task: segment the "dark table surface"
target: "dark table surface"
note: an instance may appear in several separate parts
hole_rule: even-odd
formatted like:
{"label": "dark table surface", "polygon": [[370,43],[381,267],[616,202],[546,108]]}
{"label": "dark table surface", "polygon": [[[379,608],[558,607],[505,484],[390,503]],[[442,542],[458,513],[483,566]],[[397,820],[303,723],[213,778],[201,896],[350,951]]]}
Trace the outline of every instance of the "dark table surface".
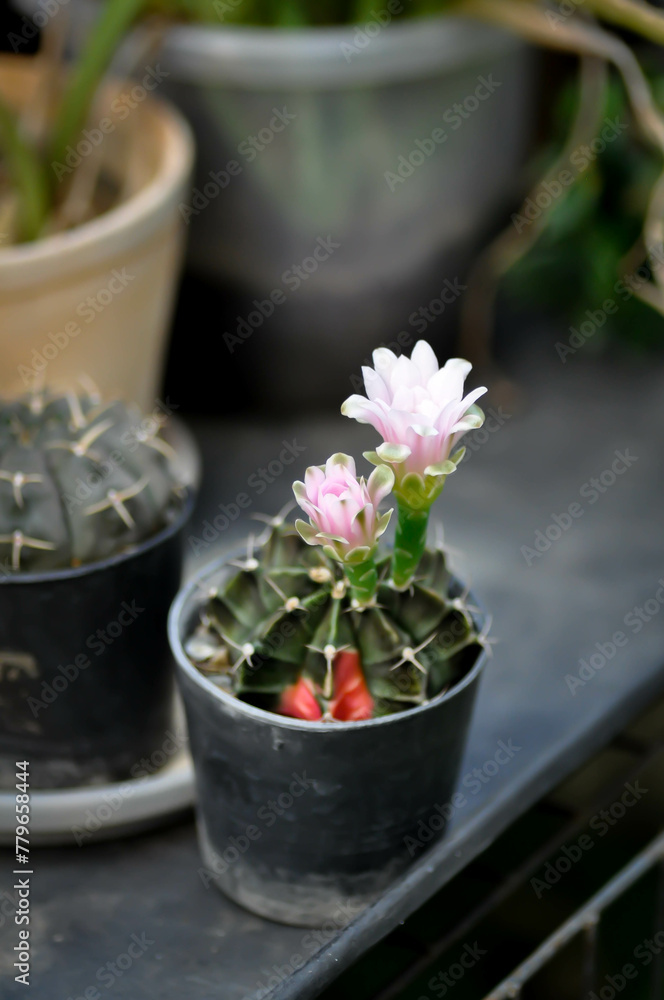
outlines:
{"label": "dark table surface", "polygon": [[[520,365],[521,406],[503,406],[488,398],[491,433],[471,441],[470,457],[449,482],[439,506],[455,565],[493,614],[494,655],[482,686],[460,781],[464,799],[441,843],[415,857],[413,867],[380,901],[345,928],[329,926],[317,935],[250,916],[202,882],[192,821],[120,841],[36,852],[32,887],[32,1000],[120,998],[163,1000],[248,1000],[313,997],[368,947],[392,929],[472,859],[510,823],[664,689],[664,617],[656,597],[664,571],[662,424],[664,416],[664,371],[657,361],[591,361],[580,352],[561,365],[552,346],[545,358]],[[204,521],[233,508],[239,492],[249,497],[249,506],[195,560],[204,561],[251,529],[251,513],[274,512],[289,499],[291,480],[338,449],[358,454],[373,441],[372,431],[335,415],[294,423],[193,422],[206,459],[206,480],[190,535],[201,540]],[[24,987],[13,982],[14,922],[0,915],[0,969],[3,997],[24,996]],[[577,515],[544,552],[532,555],[537,530],[556,537],[555,520],[574,504]],[[513,748],[511,758],[479,782],[463,778],[493,760],[501,742]],[[0,893],[12,893],[12,856],[1,852]],[[596,654],[584,685],[568,682]],[[141,942],[128,968],[123,958],[134,936]],[[650,610],[639,623],[632,610],[650,601]],[[624,472],[610,473],[619,452],[623,457]],[[300,454],[286,466],[287,445]],[[612,642],[617,631],[626,637],[622,646]]]}

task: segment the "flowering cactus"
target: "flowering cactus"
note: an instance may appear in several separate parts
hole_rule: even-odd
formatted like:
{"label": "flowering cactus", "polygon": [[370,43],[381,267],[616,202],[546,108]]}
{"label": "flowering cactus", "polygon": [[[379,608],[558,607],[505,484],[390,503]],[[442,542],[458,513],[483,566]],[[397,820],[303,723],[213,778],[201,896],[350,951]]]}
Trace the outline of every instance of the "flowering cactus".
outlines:
{"label": "flowering cactus", "polygon": [[[198,625],[185,647],[192,660],[220,686],[257,706],[310,722],[358,722],[425,703],[453,685],[471,668],[485,639],[462,592],[449,575],[442,549],[425,549],[427,521],[431,505],[462,456],[455,448],[463,432],[482,423],[474,401],[485,389],[478,389],[463,398],[463,382],[471,366],[455,358],[441,370],[430,347],[420,341],[409,360],[380,349],[374,355],[376,369],[364,369],[369,399],[356,396],[345,402],[344,412],[376,427],[385,442],[367,456],[377,466],[367,480],[357,476],[354,458],[340,453],[306,471],[304,482],[294,483],[295,498],[309,520],[297,519],[293,528],[280,518],[272,520],[256,551],[251,540],[246,558],[231,564],[235,569],[208,597]],[[381,512],[380,504],[393,489],[400,511],[394,553],[381,552],[380,539],[387,527],[391,511]]]}
{"label": "flowering cactus", "polygon": [[481,427],[485,416],[474,403],[487,389],[481,386],[463,398],[464,382],[471,369],[470,363],[461,359],[450,359],[441,369],[430,345],[420,340],[414,347],[410,360],[382,347],[373,353],[375,368],[363,367],[363,374],[368,398],[353,394],[342,404],[342,414],[372,425],[383,436],[383,443],[373,452],[364,453],[367,460],[378,466],[387,464],[395,473],[395,493],[398,503],[398,517],[392,577],[396,587],[408,587],[426,545],[426,533],[430,508],[443,489],[447,476],[455,471],[465,453],[465,448],[453,451],[461,438],[468,430]]}

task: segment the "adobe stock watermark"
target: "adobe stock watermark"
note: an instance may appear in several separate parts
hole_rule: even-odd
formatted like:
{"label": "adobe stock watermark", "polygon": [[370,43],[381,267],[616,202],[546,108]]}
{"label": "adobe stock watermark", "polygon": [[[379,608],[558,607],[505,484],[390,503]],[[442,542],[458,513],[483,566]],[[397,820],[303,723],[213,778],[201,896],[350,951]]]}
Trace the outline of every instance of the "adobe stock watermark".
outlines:
{"label": "adobe stock watermark", "polygon": [[417,334],[422,335],[433,322],[445,312],[447,308],[456,302],[467,289],[467,285],[462,284],[458,278],[450,279],[446,277],[439,295],[435,297],[425,306],[421,306],[408,317],[408,322],[415,330]]}
{"label": "adobe stock watermark", "polygon": [[588,826],[597,836],[597,840],[587,833],[582,834],[570,845],[563,845],[557,857],[551,862],[546,862],[541,872],[541,876],[530,878],[530,884],[539,900],[545,892],[558,883],[595,845],[599,839],[604,838],[649,791],[641,786],[638,779],[634,782],[625,783],[622,795],[606,808],[602,809],[589,820]]}
{"label": "adobe stock watermark", "polygon": [[104,995],[98,987],[103,987],[106,991],[112,988],[117,981],[129,972],[132,967],[156,942],[144,933],[140,934],[132,933],[128,938],[129,943],[124,951],[98,968],[95,975],[95,982],[86,987],[82,993],[76,996],[70,995],[66,1000],[102,1000]]}
{"label": "adobe stock watermark", "polygon": [[86,810],[83,826],[75,825],[70,828],[77,846],[81,846],[95,835],[122,807],[127,799],[132,798],[141,787],[141,783],[155,774],[188,743],[188,734],[184,730],[174,732],[169,730],[164,733],[164,740],[158,748],[132,765],[129,772],[133,779],[113,787],[108,787],[102,794],[102,801],[93,809]]}
{"label": "adobe stock watermark", "polygon": [[[411,858],[434,839],[437,833],[441,832],[457,812],[465,808],[470,800],[465,793],[457,790],[448,802],[433,804],[430,817],[420,820],[415,834],[404,837],[404,844]],[[499,740],[494,754],[480,766],[473,768],[462,777],[460,784],[471,796],[475,796],[505,767],[509,765],[514,758],[524,748],[514,745],[511,738],[506,741]]]}
{"label": "adobe stock watermark", "polygon": [[363,909],[363,905],[357,903],[351,898],[339,900],[328,918],[318,929],[307,931],[303,936],[297,951],[292,953],[283,963],[274,963],[270,969],[262,968],[259,971],[262,978],[256,982],[254,992],[245,996],[242,1000],[266,1000],[278,986],[287,980],[297,971],[304,967],[309,957],[328,945],[337,935]]}
{"label": "adobe stock watermark", "polygon": [[115,132],[118,122],[123,122],[171,73],[163,69],[158,64],[154,67],[145,66],[145,74],[140,82],[126,89],[110,103],[110,115],[100,119],[96,127],[84,128],[81,133],[82,138],[74,146],[68,145],[65,151],[64,162],[52,161],[51,166],[58,183],[68,176],[105,141],[106,136]]}
{"label": "adobe stock watermark", "polygon": [[587,502],[586,506],[578,501],[573,502],[560,514],[552,514],[550,523],[543,529],[538,529],[535,533],[532,545],[522,545],[520,550],[529,568],[538,560],[586,513],[587,507],[594,505],[639,458],[631,454],[628,448],[622,451],[615,450],[612,464],[579,488],[579,496]]}
{"label": "adobe stock watermark", "polygon": [[226,19],[227,15],[232,15],[241,7],[245,0],[212,0],[212,8],[219,21],[223,23]]}
{"label": "adobe stock watermark", "polygon": [[650,938],[645,938],[633,949],[632,956],[639,966],[632,962],[624,964],[616,974],[606,974],[601,985],[597,991],[591,991],[588,995],[588,1000],[613,1000],[627,988],[629,982],[636,980],[642,970],[648,968],[652,963],[664,950],[664,930],[659,930]]}
{"label": "adobe stock watermark", "polygon": [[[564,680],[573,697],[577,694],[577,690],[586,686],[617,654],[619,649],[624,648],[629,642],[629,635],[621,629],[613,633],[608,641],[595,643],[595,650],[586,658],[579,660],[579,669],[577,674],[566,674]],[[637,605],[626,614],[623,620],[624,626],[634,635],[639,634],[646,625],[661,612],[664,602],[664,578],[659,578],[658,588],[650,598],[641,606]]]}
{"label": "adobe stock watermark", "polygon": [[126,464],[128,455],[133,455],[143,444],[155,437],[179,405],[171,402],[168,396],[166,401],[156,400],[151,413],[142,418],[139,423],[122,433],[120,437],[120,447],[113,449],[107,457],[95,461],[94,470],[75,479],[71,491],[60,495],[67,513],[71,513],[74,509],[89,501],[98,486],[113,476],[115,472]]}
{"label": "adobe stock watermark", "polygon": [[403,0],[390,0],[380,9],[372,10],[369,19],[362,24],[356,25],[354,29],[353,42],[340,42],[340,49],[347,63],[351,62],[354,57],[361,54],[371,43],[374,38],[381,33],[383,29],[391,23],[394,17],[403,13],[407,5]]}
{"label": "adobe stock watermark", "polygon": [[[58,665],[56,674],[50,682],[43,680],[39,698],[29,695],[27,702],[34,718],[38,718],[40,712],[47,708],[78,679],[82,671],[88,669],[93,663],[88,652],[80,652],[71,658],[71,662]],[[85,642],[86,649],[97,657],[101,657],[136,620],[145,610],[133,601],[122,601],[116,617],[88,636]]]}
{"label": "adobe stock watermark", "polygon": [[[72,341],[82,335],[84,328],[77,320],[69,320],[61,329],[47,334],[45,343],[38,348],[32,347],[30,363],[18,364],[18,372],[24,385],[29,387],[41,381],[41,377],[51,361],[55,360],[69,345]],[[75,314],[88,326],[94,322],[97,316],[103,312],[113,300],[123,293],[124,289],[137,277],[124,268],[113,269],[107,281],[96,293],[85,298],[75,309]]]}
{"label": "adobe stock watermark", "polygon": [[585,319],[578,323],[578,327],[569,326],[570,335],[566,343],[558,341],[554,345],[561,362],[565,364],[569,356],[576,354],[597,331],[603,328],[609,318],[617,313],[621,304],[629,301],[646,285],[651,284],[651,277],[664,265],[664,246],[660,244],[648,251],[643,264],[633,272],[626,274],[616,282],[613,288],[617,298],[607,298],[599,309],[585,311]]}
{"label": "adobe stock watermark", "polygon": [[547,6],[545,13],[548,21],[555,27],[565,23],[578,9],[586,0],[558,0],[555,8]]}
{"label": "adobe stock watermark", "polygon": [[[479,961],[488,954],[487,950],[481,948],[476,940],[472,945],[467,943],[463,947],[456,960],[444,971],[439,971],[427,981],[427,989],[437,998],[445,997],[464,977],[468,971],[476,966]],[[429,996],[423,995],[417,1000],[429,1000]]]}
{"label": "adobe stock watermark", "polygon": [[[181,202],[179,206],[180,213],[185,223],[189,224],[192,218],[197,216],[229,186],[233,177],[239,176],[243,170],[243,165],[238,159],[230,159],[221,170],[208,172],[209,180],[205,182],[201,188],[194,188],[189,202]],[[272,109],[272,119],[254,135],[249,135],[238,144],[237,151],[247,165],[254,161],[273,141],[297,116],[285,107]]]}
{"label": "adobe stock watermark", "polygon": [[211,867],[202,866],[198,868],[198,874],[205,888],[209,888],[210,884],[226,873],[250,849],[251,844],[261,839],[264,835],[293,805],[295,801],[316,785],[314,781],[307,777],[305,770],[301,775],[293,771],[292,780],[287,791],[281,792],[276,798],[260,806],[256,813],[255,822],[246,826],[237,836],[229,836],[225,847],[215,852]]}
{"label": "adobe stock watermark", "polygon": [[[468,286],[461,283],[460,279],[457,277],[453,279],[445,278],[440,293],[426,304],[411,312],[408,318],[408,324],[412,327],[416,334],[422,335],[431,324],[459,299],[466,290]],[[415,345],[415,334],[407,330],[400,330],[394,341],[380,343],[379,347],[387,348],[397,354],[401,353],[406,349]],[[351,385],[355,391],[364,391],[364,381],[361,375],[355,372],[350,375]],[[372,359],[367,357],[362,363],[363,366],[372,366]]]}
{"label": "adobe stock watermark", "polygon": [[213,517],[202,522],[200,536],[190,534],[187,540],[192,552],[196,556],[214,545],[231,524],[238,520],[242,513],[252,506],[256,497],[261,496],[307,449],[294,438],[290,441],[285,440],[281,442],[283,446],[278,455],[264,466],[258,467],[247,479],[247,486],[252,492],[240,491],[231,502],[218,504],[218,513]]}
{"label": "adobe stock watermark", "polygon": [[385,171],[384,178],[391,193],[410,177],[443,145],[448,141],[450,133],[458,130],[472,115],[486,101],[502,86],[502,82],[493,79],[493,75],[477,77],[477,85],[472,93],[459,102],[455,103],[442,114],[441,119],[450,128],[436,127],[427,137],[416,139],[412,148],[408,153],[399,155],[395,171]]}
{"label": "adobe stock watermark", "polygon": [[2,928],[8,920],[14,923],[14,917],[20,915],[17,910],[18,900],[17,894],[13,895],[4,890],[0,894],[0,928]]}
{"label": "adobe stock watermark", "polygon": [[29,16],[22,16],[22,27],[19,33],[15,32],[8,32],[7,39],[14,53],[19,53],[21,48],[26,45],[38,36],[40,32],[61,9],[69,4],[70,0],[38,0],[36,7]]}
{"label": "adobe stock watermark", "polygon": [[468,639],[468,626],[464,616],[459,614],[452,617],[452,621],[441,631],[417,654],[419,667],[412,662],[405,662],[402,666],[394,680],[395,685],[405,694],[409,692],[414,681],[421,677],[420,667],[427,671],[431,664],[435,662],[441,651],[447,652],[448,656],[452,656],[452,651],[456,652],[466,644]]}
{"label": "adobe stock watermark", "polygon": [[311,255],[306,257],[298,264],[294,264],[281,275],[281,282],[287,288],[274,288],[267,299],[261,300],[254,299],[252,304],[255,308],[244,317],[237,315],[235,334],[226,330],[223,334],[223,339],[231,355],[256,332],[274,313],[275,309],[286,302],[289,294],[297,292],[304,282],[308,281],[318,270],[322,263],[326,261],[340,248],[341,244],[328,237],[318,237]]}
{"label": "adobe stock watermark", "polygon": [[[378,347],[383,348],[387,348],[397,355],[403,352],[406,348],[410,348],[414,343],[413,333],[403,330],[396,335],[395,341],[385,342],[381,342]],[[364,380],[361,374],[354,372],[349,377],[350,383],[354,391],[361,392],[365,389]],[[365,357],[361,364],[366,367],[373,367],[373,361],[371,357]]]}
{"label": "adobe stock watermark", "polygon": [[605,118],[602,131],[588,144],[581,145],[572,152],[569,158],[569,168],[562,168],[555,177],[541,182],[538,191],[527,199],[520,212],[512,213],[511,220],[518,234],[539,219],[564,192],[574,184],[577,179],[629,126],[618,119]]}
{"label": "adobe stock watermark", "polygon": [[485,419],[482,427],[472,430],[464,435],[462,443],[466,450],[462,463],[467,462],[473,454],[480,450],[496,432],[497,433],[513,415],[506,412],[500,404],[497,409],[490,407],[485,411]]}

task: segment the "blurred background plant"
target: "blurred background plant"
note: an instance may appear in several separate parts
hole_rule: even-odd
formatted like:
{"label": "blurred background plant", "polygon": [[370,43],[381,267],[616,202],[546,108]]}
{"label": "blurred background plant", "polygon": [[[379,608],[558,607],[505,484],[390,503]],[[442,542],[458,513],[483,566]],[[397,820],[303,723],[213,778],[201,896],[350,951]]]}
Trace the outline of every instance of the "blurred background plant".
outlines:
{"label": "blurred background plant", "polygon": [[[427,331],[444,353],[451,353],[450,322],[461,337],[456,349],[479,365],[494,363],[495,300],[526,318],[534,312],[574,330],[611,299],[619,307],[594,328],[587,351],[601,350],[614,336],[636,348],[657,348],[664,342],[664,268],[649,267],[653,252],[664,245],[664,80],[657,49],[664,40],[664,14],[656,4],[626,0],[410,0],[381,5],[369,0],[144,0],[75,0],[67,17],[52,17],[44,26],[41,51],[48,85],[42,88],[43,112],[31,108],[20,119],[0,105],[0,219],[5,243],[21,242],[64,229],[113,206],[113,194],[98,185],[85,217],[66,212],[77,171],[62,184],[54,183],[52,169],[88,122],[95,95],[125,38],[140,21],[147,29],[132,62],[137,67],[169,40],[172,26],[185,24],[209,36],[230,33],[238,50],[208,50],[232,55],[216,77],[207,63],[200,76],[174,74],[164,90],[193,120],[201,155],[196,183],[201,187],[247,135],[259,130],[272,103],[286,98],[298,121],[227,194],[193,215],[189,264],[229,306],[221,321],[229,331],[275,288],[289,261],[304,259],[315,236],[334,227],[341,249],[292,303],[288,300],[261,332],[261,350],[281,357],[306,348],[314,315],[319,328],[315,359],[301,361],[312,377],[287,385],[284,406],[326,405],[325,388],[315,380],[315,369],[327,372],[331,394],[337,330],[344,327],[359,363],[365,350],[352,319],[372,343],[390,339],[394,325],[429,300],[442,274],[469,275],[470,292],[462,297],[460,325],[452,307]],[[402,78],[356,77],[356,56],[338,60],[334,85],[319,82],[302,61],[296,86],[283,77],[283,52],[257,84],[245,59],[252,25],[274,30],[275,52],[284,38],[298,39],[298,60],[306,47],[305,33],[284,30],[346,25],[350,40],[369,25],[430,19],[431,29],[449,19],[481,32],[481,22],[498,26],[536,46],[579,57],[579,79],[573,83],[570,63],[562,59],[539,99],[540,147],[522,175],[518,174],[527,112],[516,104],[527,88],[515,77],[486,112],[501,135],[506,131],[499,102],[511,101],[521,135],[487,184],[472,129],[484,136],[487,158],[498,157],[497,140],[481,110],[445,150],[430,159],[404,187],[385,192],[382,174],[407,149],[403,107],[412,107],[413,137],[428,134],[430,122],[417,100],[426,93]],[[520,212],[515,201],[526,190],[531,197],[566,164],[579,144],[591,143],[608,119],[627,123],[584,168],[573,169],[573,181],[525,228],[510,223],[482,254],[477,248],[506,222],[512,198],[513,220]],[[215,394],[198,385],[197,398],[249,399],[257,348],[253,341],[234,361],[233,382]],[[429,72],[428,102],[443,115],[450,99],[439,86],[459,71],[442,64]],[[390,57],[385,38],[400,38],[395,24],[371,53],[372,67]],[[96,12],[72,49],[67,36],[84,10]],[[472,57],[467,57],[467,68],[454,85],[459,94],[470,95]],[[252,405],[272,405],[271,380],[257,389]],[[188,339],[170,368],[183,371],[191,346]],[[459,207],[459,219],[444,225],[450,197]],[[65,54],[76,53],[68,78],[61,73]],[[623,297],[616,290],[631,274],[638,277]],[[167,52],[187,53],[179,34]],[[432,201],[432,177],[447,200]],[[237,240],[238,215],[250,222]],[[200,303],[207,291],[196,286],[191,298]],[[31,0],[20,0],[21,10],[37,9]],[[442,217],[437,234],[425,227]],[[299,395],[310,385],[312,398]],[[440,105],[431,100],[438,86]]]}
{"label": "blurred background plant", "polygon": [[[44,23],[42,49],[51,66],[47,72],[48,86],[41,89],[46,114],[38,115],[31,109],[28,121],[19,119],[5,102],[0,101],[0,144],[3,153],[0,214],[9,231],[8,243],[28,241],[68,226],[67,215],[58,218],[58,208],[66,198],[69,185],[61,185],[51,166],[64,161],[68,148],[85,124],[99,85],[117,50],[132,27],[144,19],[160,37],[171,22],[188,22],[263,25],[286,28],[362,22],[375,17],[375,4],[369,0],[355,0],[346,3],[330,0],[314,5],[301,0],[105,0],[96,23],[73,66],[66,82],[57,73],[65,51],[59,19],[52,17]],[[449,0],[398,0],[388,18],[427,16],[449,7]]]}
{"label": "blurred background plant", "polygon": [[[587,348],[591,351],[603,350],[614,335],[635,348],[652,349],[664,344],[664,320],[659,313],[630,292],[630,278],[638,283],[652,279],[651,267],[643,265],[638,275],[628,274],[622,264],[627,249],[638,240],[649,196],[658,176],[657,157],[641,142],[633,142],[633,122],[625,89],[615,77],[608,81],[604,108],[606,119],[628,124],[628,128],[614,139],[590,165],[583,178],[579,178],[553,206],[546,227],[533,247],[505,275],[502,292],[511,311],[547,313],[552,320],[577,328],[588,319],[586,312],[600,310],[608,300],[619,306],[593,334]],[[551,164],[556,163],[579,103],[579,87],[570,82],[564,84],[553,109],[551,139],[530,164],[535,175],[544,175]],[[649,77],[658,106],[664,108],[664,76],[653,66]]]}
{"label": "blurred background plant", "polygon": [[[165,15],[180,16],[184,13],[194,19],[217,24],[221,22],[239,24],[294,28],[299,27],[340,24],[361,24],[372,19],[384,4],[369,0],[323,0],[315,3],[310,0],[159,0],[159,5]],[[452,5],[453,0],[404,0],[391,6],[395,9],[388,13],[396,19],[436,15]]]}

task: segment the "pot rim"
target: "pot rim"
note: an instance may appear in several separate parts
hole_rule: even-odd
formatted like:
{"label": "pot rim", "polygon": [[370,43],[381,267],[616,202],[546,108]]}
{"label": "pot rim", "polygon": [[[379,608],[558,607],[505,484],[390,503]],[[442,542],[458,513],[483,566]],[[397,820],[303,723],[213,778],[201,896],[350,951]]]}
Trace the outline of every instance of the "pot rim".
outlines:
{"label": "pot rim", "polygon": [[[376,21],[372,18],[360,25],[331,25],[297,28],[285,28],[232,24],[174,24],[166,33],[161,52],[176,80],[203,85],[228,84],[255,90],[278,87],[343,89],[360,85],[380,84],[425,77],[433,73],[467,67],[469,63],[495,59],[524,48],[524,42],[507,30],[469,18],[444,13],[410,20],[392,21],[369,36],[369,43],[363,48],[356,45],[356,33]],[[98,0],[78,1],[77,18],[83,30],[92,22],[99,7]],[[36,0],[18,0],[23,10],[35,9]],[[351,55],[347,46],[355,47]]]}
{"label": "pot rim", "polygon": [[[270,82],[275,85],[292,81],[322,83],[343,86],[371,79],[390,79],[425,75],[433,70],[466,64],[470,60],[513,50],[517,42],[514,36],[503,30],[466,19],[445,14],[411,21],[395,22],[371,36],[366,48],[356,47],[354,41],[358,27],[363,30],[365,25],[329,26],[289,29],[242,25],[212,26],[186,24],[174,26],[166,37],[164,51],[180,72],[198,76],[205,72],[211,80],[256,81],[255,86]],[[354,47],[352,57],[344,47]]]}
{"label": "pot rim", "polygon": [[[143,187],[120,204],[87,221],[68,230],[14,246],[0,247],[0,278],[5,286],[14,289],[16,279],[38,266],[39,271],[32,276],[31,284],[59,274],[76,266],[89,267],[96,263],[116,257],[118,253],[149,238],[166,219],[180,195],[193,168],[194,156],[194,140],[190,125],[176,108],[161,98],[147,96],[142,109],[151,115],[161,135],[161,154],[155,174]],[[25,57],[3,55],[0,59],[0,76],[5,68],[14,73],[25,73],[27,77],[35,72],[32,66],[19,66],[14,60],[28,61]]]}
{"label": "pot rim", "polygon": [[412,718],[453,698],[476,680],[482,672],[488,659],[486,649],[481,649],[473,666],[463,678],[448,691],[423,704],[386,716],[366,720],[352,721],[337,721],[333,724],[292,718],[274,713],[250,704],[229,694],[215,685],[197,669],[185,653],[180,629],[184,622],[184,611],[194,593],[200,590],[200,584],[216,574],[229,560],[238,546],[232,546],[218,557],[199,569],[183,586],[171,605],[168,618],[168,636],[178,669],[182,671],[206,693],[229,707],[259,723],[273,725],[281,728],[306,732],[333,733],[397,723],[406,718]]}
{"label": "pot rim", "polygon": [[0,575],[0,587],[5,586],[63,582],[103,572],[125,562],[138,557],[155,548],[175,535],[185,526],[191,515],[196,498],[196,490],[187,486],[185,497],[179,510],[173,520],[158,532],[130,549],[102,560],[85,564],[78,567],[69,567],[42,572],[34,572]]}

